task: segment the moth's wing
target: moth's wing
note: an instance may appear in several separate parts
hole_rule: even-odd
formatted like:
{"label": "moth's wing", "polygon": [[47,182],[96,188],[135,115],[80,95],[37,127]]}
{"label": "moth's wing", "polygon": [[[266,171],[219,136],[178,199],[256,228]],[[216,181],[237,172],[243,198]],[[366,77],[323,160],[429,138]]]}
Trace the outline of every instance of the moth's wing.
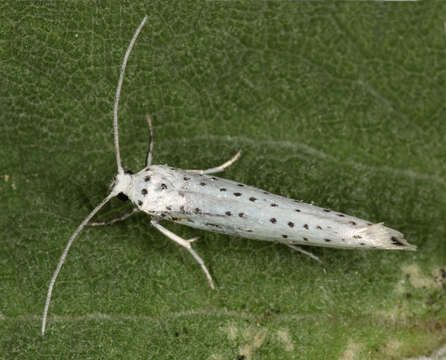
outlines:
{"label": "moth's wing", "polygon": [[373,224],[365,220],[284,197],[253,187],[244,184],[213,176],[202,176],[194,174],[187,177],[183,188],[185,199],[185,212],[191,215],[187,225],[207,230],[216,231],[248,238],[295,244],[345,248],[356,248],[406,249],[414,251],[415,247],[407,243],[402,234],[381,224]]}

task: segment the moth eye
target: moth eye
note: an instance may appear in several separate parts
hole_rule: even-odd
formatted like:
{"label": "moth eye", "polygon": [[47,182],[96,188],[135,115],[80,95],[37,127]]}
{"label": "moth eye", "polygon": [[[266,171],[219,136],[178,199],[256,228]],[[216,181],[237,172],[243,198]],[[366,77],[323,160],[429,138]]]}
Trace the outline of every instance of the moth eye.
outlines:
{"label": "moth eye", "polygon": [[133,171],[129,170],[127,170],[126,169],[125,174],[128,174],[133,175]]}
{"label": "moth eye", "polygon": [[126,201],[129,200],[128,196],[126,195],[122,192],[120,192],[117,196],[118,199],[122,201]]}

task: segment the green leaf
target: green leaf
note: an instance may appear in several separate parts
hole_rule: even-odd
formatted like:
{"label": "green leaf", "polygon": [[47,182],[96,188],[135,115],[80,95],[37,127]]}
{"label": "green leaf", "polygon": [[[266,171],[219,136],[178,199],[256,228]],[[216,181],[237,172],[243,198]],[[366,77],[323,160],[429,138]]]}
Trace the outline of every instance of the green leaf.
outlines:
{"label": "green leaf", "polygon": [[[446,61],[445,6],[439,3],[347,2],[264,2],[252,3],[221,1],[194,2],[8,1],[0,4],[0,193],[0,355],[6,359],[270,359],[395,359],[429,353],[446,341],[446,151],[445,92]],[[149,19],[131,54],[122,92],[120,112],[120,144],[124,167],[136,171],[144,165],[148,137],[144,115],[151,114],[155,133],[155,162],[183,168],[207,168],[220,164],[242,148],[242,158],[221,176],[387,225],[404,233],[409,242],[418,246],[417,253],[310,248],[325,262],[323,266],[283,246],[198,231],[175,225],[165,225],[184,238],[201,237],[194,246],[211,271],[218,288],[213,292],[192,256],[152,228],[143,213],[109,227],[85,229],[76,240],[56,284],[45,338],[40,336],[40,320],[49,281],[69,235],[109,190],[108,186],[116,172],[112,124],[113,101],[121,63],[131,36],[146,13]],[[108,219],[128,209],[129,205],[114,200],[95,218]]]}

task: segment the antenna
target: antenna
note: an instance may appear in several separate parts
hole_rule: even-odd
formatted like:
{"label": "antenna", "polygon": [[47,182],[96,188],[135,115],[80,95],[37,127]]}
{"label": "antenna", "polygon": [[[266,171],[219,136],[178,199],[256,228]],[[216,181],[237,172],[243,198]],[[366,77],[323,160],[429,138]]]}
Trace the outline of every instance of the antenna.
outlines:
{"label": "antenna", "polygon": [[150,115],[146,115],[149,131],[149,144],[147,156],[146,161],[146,168],[150,167],[151,163],[152,163],[153,153],[153,132],[151,120],[149,116]]}
{"label": "antenna", "polygon": [[[48,312],[53,290],[56,280],[68,254],[70,248],[75,239],[93,217],[110,199],[117,195],[117,191],[115,188],[100,204],[96,206],[92,212],[85,218],[71,236],[60,258],[55,271],[51,279],[48,290],[43,313],[41,330],[42,336],[45,335]],[[147,19],[146,15],[134,34],[132,39],[126,52],[124,58],[117,87],[114,106],[114,139],[116,151],[116,156],[118,172],[118,175],[124,173],[121,163],[119,148],[118,123],[118,109],[120,94],[127,62],[129,56],[139,34]]]}
{"label": "antenna", "polygon": [[43,315],[42,320],[42,325],[41,332],[43,336],[45,333],[47,316],[52,294],[53,288],[59,273],[65,260],[69,250],[74,240],[81,231],[90,220],[110,199],[116,195],[113,191],[85,218],[72,235],[69,240],[62,254],[55,271],[50,282],[47,294]]}
{"label": "antenna", "polygon": [[138,27],[133,36],[125,54],[120,73],[120,75],[116,91],[114,106],[114,138],[116,153],[116,157],[118,173],[124,173],[121,162],[119,147],[118,122],[118,109],[121,89],[123,81],[127,63],[128,58],[130,54],[138,36],[147,19],[147,14]]}

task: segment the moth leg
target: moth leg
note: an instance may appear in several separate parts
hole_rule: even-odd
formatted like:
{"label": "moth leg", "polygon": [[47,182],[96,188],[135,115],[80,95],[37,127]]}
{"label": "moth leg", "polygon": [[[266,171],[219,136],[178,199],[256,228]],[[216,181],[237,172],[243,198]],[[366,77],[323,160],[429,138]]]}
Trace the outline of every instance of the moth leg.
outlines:
{"label": "moth leg", "polygon": [[130,209],[125,212],[117,217],[106,221],[98,222],[90,222],[85,226],[99,226],[110,225],[116,222],[125,220],[126,219],[139,210],[137,208],[133,208],[131,209]]}
{"label": "moth leg", "polygon": [[151,120],[149,116],[147,115],[146,115],[149,131],[149,144],[146,161],[146,167],[148,167],[151,165],[153,156],[153,142],[154,144],[153,135],[153,130]]}
{"label": "moth leg", "polygon": [[321,264],[322,264],[322,261],[316,256],[310,252],[307,251],[302,249],[301,247],[289,244],[284,244],[286,245],[294,250],[306,255],[315,260]]}
{"label": "moth leg", "polygon": [[187,249],[189,252],[200,265],[202,270],[204,273],[210,285],[211,289],[215,289],[214,283],[210,274],[208,270],[200,256],[192,249],[190,243],[198,238],[194,238],[187,240],[183,239],[177,235],[170,231],[165,228],[159,224],[157,219],[152,219],[151,224],[158,230],[170,239],[176,242]]}
{"label": "moth leg", "polygon": [[216,167],[204,170],[185,170],[185,171],[193,173],[197,173],[202,175],[215,173],[223,171],[223,170],[231,165],[240,157],[241,151],[240,149],[232,158],[221,165]]}
{"label": "moth leg", "polygon": [[[210,286],[213,291],[215,288],[213,280],[209,272],[200,256],[191,248],[187,248],[187,249],[194,258],[200,265],[202,269],[203,273],[204,272]],[[191,239],[194,240],[196,239]]]}

